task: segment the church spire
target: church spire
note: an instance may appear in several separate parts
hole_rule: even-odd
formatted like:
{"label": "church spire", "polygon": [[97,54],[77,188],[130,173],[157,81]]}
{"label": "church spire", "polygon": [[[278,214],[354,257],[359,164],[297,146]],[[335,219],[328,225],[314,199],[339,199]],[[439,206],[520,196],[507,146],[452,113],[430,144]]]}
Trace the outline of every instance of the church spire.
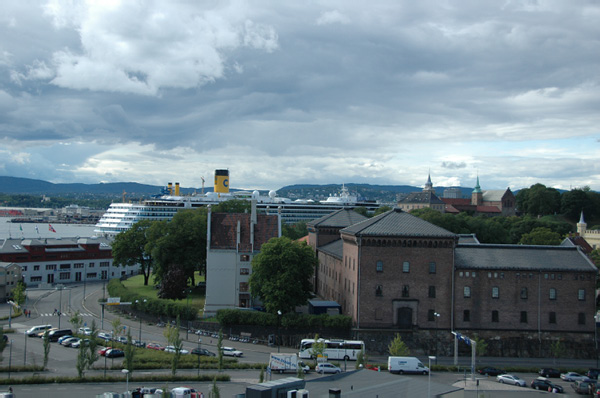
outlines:
{"label": "church spire", "polygon": [[430,192],[435,193],[434,190],[433,185],[431,181],[430,174],[430,172],[428,172],[428,178],[426,183],[423,189],[423,192]]}
{"label": "church spire", "polygon": [[479,178],[477,174],[477,178],[476,187],[475,185],[473,192],[471,193],[481,193],[480,185],[479,180]]}

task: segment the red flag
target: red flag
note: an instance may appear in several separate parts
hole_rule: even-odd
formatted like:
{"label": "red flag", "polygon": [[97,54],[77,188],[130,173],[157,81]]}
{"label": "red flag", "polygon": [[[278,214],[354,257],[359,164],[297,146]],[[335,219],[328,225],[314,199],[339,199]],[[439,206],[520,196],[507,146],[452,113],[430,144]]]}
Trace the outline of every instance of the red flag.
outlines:
{"label": "red flag", "polygon": [[56,233],[56,231],[51,225],[50,223],[49,225],[49,231]]}

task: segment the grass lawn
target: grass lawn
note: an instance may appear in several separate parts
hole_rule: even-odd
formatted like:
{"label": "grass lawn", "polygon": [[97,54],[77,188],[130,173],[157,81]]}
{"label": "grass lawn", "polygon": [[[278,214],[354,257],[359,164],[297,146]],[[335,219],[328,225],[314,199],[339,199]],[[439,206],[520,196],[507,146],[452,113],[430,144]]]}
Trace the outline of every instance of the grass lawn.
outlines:
{"label": "grass lawn", "polygon": [[[136,275],[121,282],[128,289],[134,291],[141,296],[153,299],[157,299],[158,289],[154,288],[154,276],[150,274],[149,282],[147,286],[144,285],[144,275]],[[189,297],[189,303],[190,305],[199,309],[199,316],[201,316],[204,307],[205,299],[205,294],[195,287]],[[196,282],[205,280],[204,276],[201,276],[196,272],[195,277]],[[182,302],[186,302],[186,298],[180,301]]]}

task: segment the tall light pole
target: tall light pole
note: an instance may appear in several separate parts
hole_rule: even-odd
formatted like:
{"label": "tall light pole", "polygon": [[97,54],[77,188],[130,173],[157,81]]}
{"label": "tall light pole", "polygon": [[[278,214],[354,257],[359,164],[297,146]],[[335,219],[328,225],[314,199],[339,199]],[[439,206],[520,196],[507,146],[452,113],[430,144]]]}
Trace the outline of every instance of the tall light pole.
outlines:
{"label": "tall light pole", "polygon": [[436,362],[435,362],[437,365],[438,347],[438,318],[442,315],[434,311],[435,321],[435,330],[436,328],[435,337],[435,352]]}
{"label": "tall light pole", "polygon": [[25,347],[24,350],[24,364],[22,365],[26,366],[26,360],[27,344],[27,334],[25,331],[24,333],[25,342],[24,347]]}
{"label": "tall light pole", "polygon": [[430,356],[428,357],[429,361],[429,365],[428,380],[428,398],[432,397],[431,396],[431,362],[432,360],[436,360],[436,357],[434,356]]}
{"label": "tall light pole", "polygon": [[278,354],[280,351],[280,330],[281,318],[282,314],[281,310],[277,310],[278,318],[277,330],[278,334],[277,339],[278,347]]}
{"label": "tall light pole", "polygon": [[202,339],[199,338],[198,341],[198,378],[200,375],[200,353],[201,343]]}
{"label": "tall light pole", "polygon": [[[122,373],[126,374],[126,389],[127,393],[129,393],[128,383],[129,377],[129,370],[127,369],[122,369]],[[130,394],[126,394],[128,395]]]}
{"label": "tall light pole", "polygon": [[[138,341],[141,345],[142,339],[142,319],[141,315],[138,314],[139,320],[139,339]],[[136,305],[137,304],[146,303],[148,299],[144,299],[141,303],[140,300],[135,300]],[[139,312],[139,309],[138,310]]]}
{"label": "tall light pole", "polygon": [[9,357],[8,375],[9,380],[10,379],[11,371],[12,353],[12,349],[13,341],[11,338],[10,342]]}
{"label": "tall light pole", "polygon": [[189,305],[190,295],[192,291],[191,287],[188,291],[187,289],[187,311],[186,309],[188,320],[187,319],[186,336],[186,341],[189,337],[189,330],[190,326],[189,315]]}

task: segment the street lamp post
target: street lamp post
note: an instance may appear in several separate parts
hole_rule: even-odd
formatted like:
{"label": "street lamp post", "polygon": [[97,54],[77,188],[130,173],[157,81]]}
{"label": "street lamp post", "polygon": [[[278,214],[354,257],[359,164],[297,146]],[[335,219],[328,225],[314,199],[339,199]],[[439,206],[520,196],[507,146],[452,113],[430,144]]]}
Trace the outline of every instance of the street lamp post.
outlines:
{"label": "street lamp post", "polygon": [[428,380],[428,398],[432,397],[431,396],[431,361],[438,359],[434,356],[430,356],[428,357],[429,361],[429,365]]}
{"label": "street lamp post", "polygon": [[129,370],[127,369],[122,369],[122,373],[126,374],[126,388],[127,394],[129,397],[128,379],[129,381]]}
{"label": "street lamp post", "polygon": [[435,337],[435,355],[436,359],[435,362],[437,365],[438,347],[438,318],[442,315],[434,311],[435,321],[435,330],[436,328]]}
{"label": "street lamp post", "polygon": [[26,366],[26,360],[27,344],[27,334],[28,333],[24,332],[24,342],[25,340],[24,347],[24,364],[22,365]]}
{"label": "street lamp post", "polygon": [[12,354],[12,348],[13,342],[12,338],[10,341],[9,356],[8,377],[10,380],[11,372]]}
{"label": "street lamp post", "polygon": [[189,320],[189,305],[190,295],[192,291],[192,289],[188,289],[190,290],[187,290],[187,308],[186,310],[188,319],[187,321],[186,336],[186,340],[188,340],[189,336],[190,321]]}
{"label": "street lamp post", "polygon": [[[142,339],[142,319],[141,315],[138,314],[139,320],[139,339],[138,341],[141,345]],[[135,300],[136,305],[137,304],[146,303],[148,299],[144,299],[141,303],[140,300]],[[137,310],[140,312],[141,312],[139,309]]]}
{"label": "street lamp post", "polygon": [[278,354],[280,351],[280,341],[281,337],[280,334],[280,330],[281,318],[282,314],[281,310],[278,310],[277,312],[278,316],[277,335],[277,340],[278,346],[277,344],[278,350]]}
{"label": "street lamp post", "polygon": [[200,375],[200,353],[201,343],[202,339],[198,339],[198,378]]}

